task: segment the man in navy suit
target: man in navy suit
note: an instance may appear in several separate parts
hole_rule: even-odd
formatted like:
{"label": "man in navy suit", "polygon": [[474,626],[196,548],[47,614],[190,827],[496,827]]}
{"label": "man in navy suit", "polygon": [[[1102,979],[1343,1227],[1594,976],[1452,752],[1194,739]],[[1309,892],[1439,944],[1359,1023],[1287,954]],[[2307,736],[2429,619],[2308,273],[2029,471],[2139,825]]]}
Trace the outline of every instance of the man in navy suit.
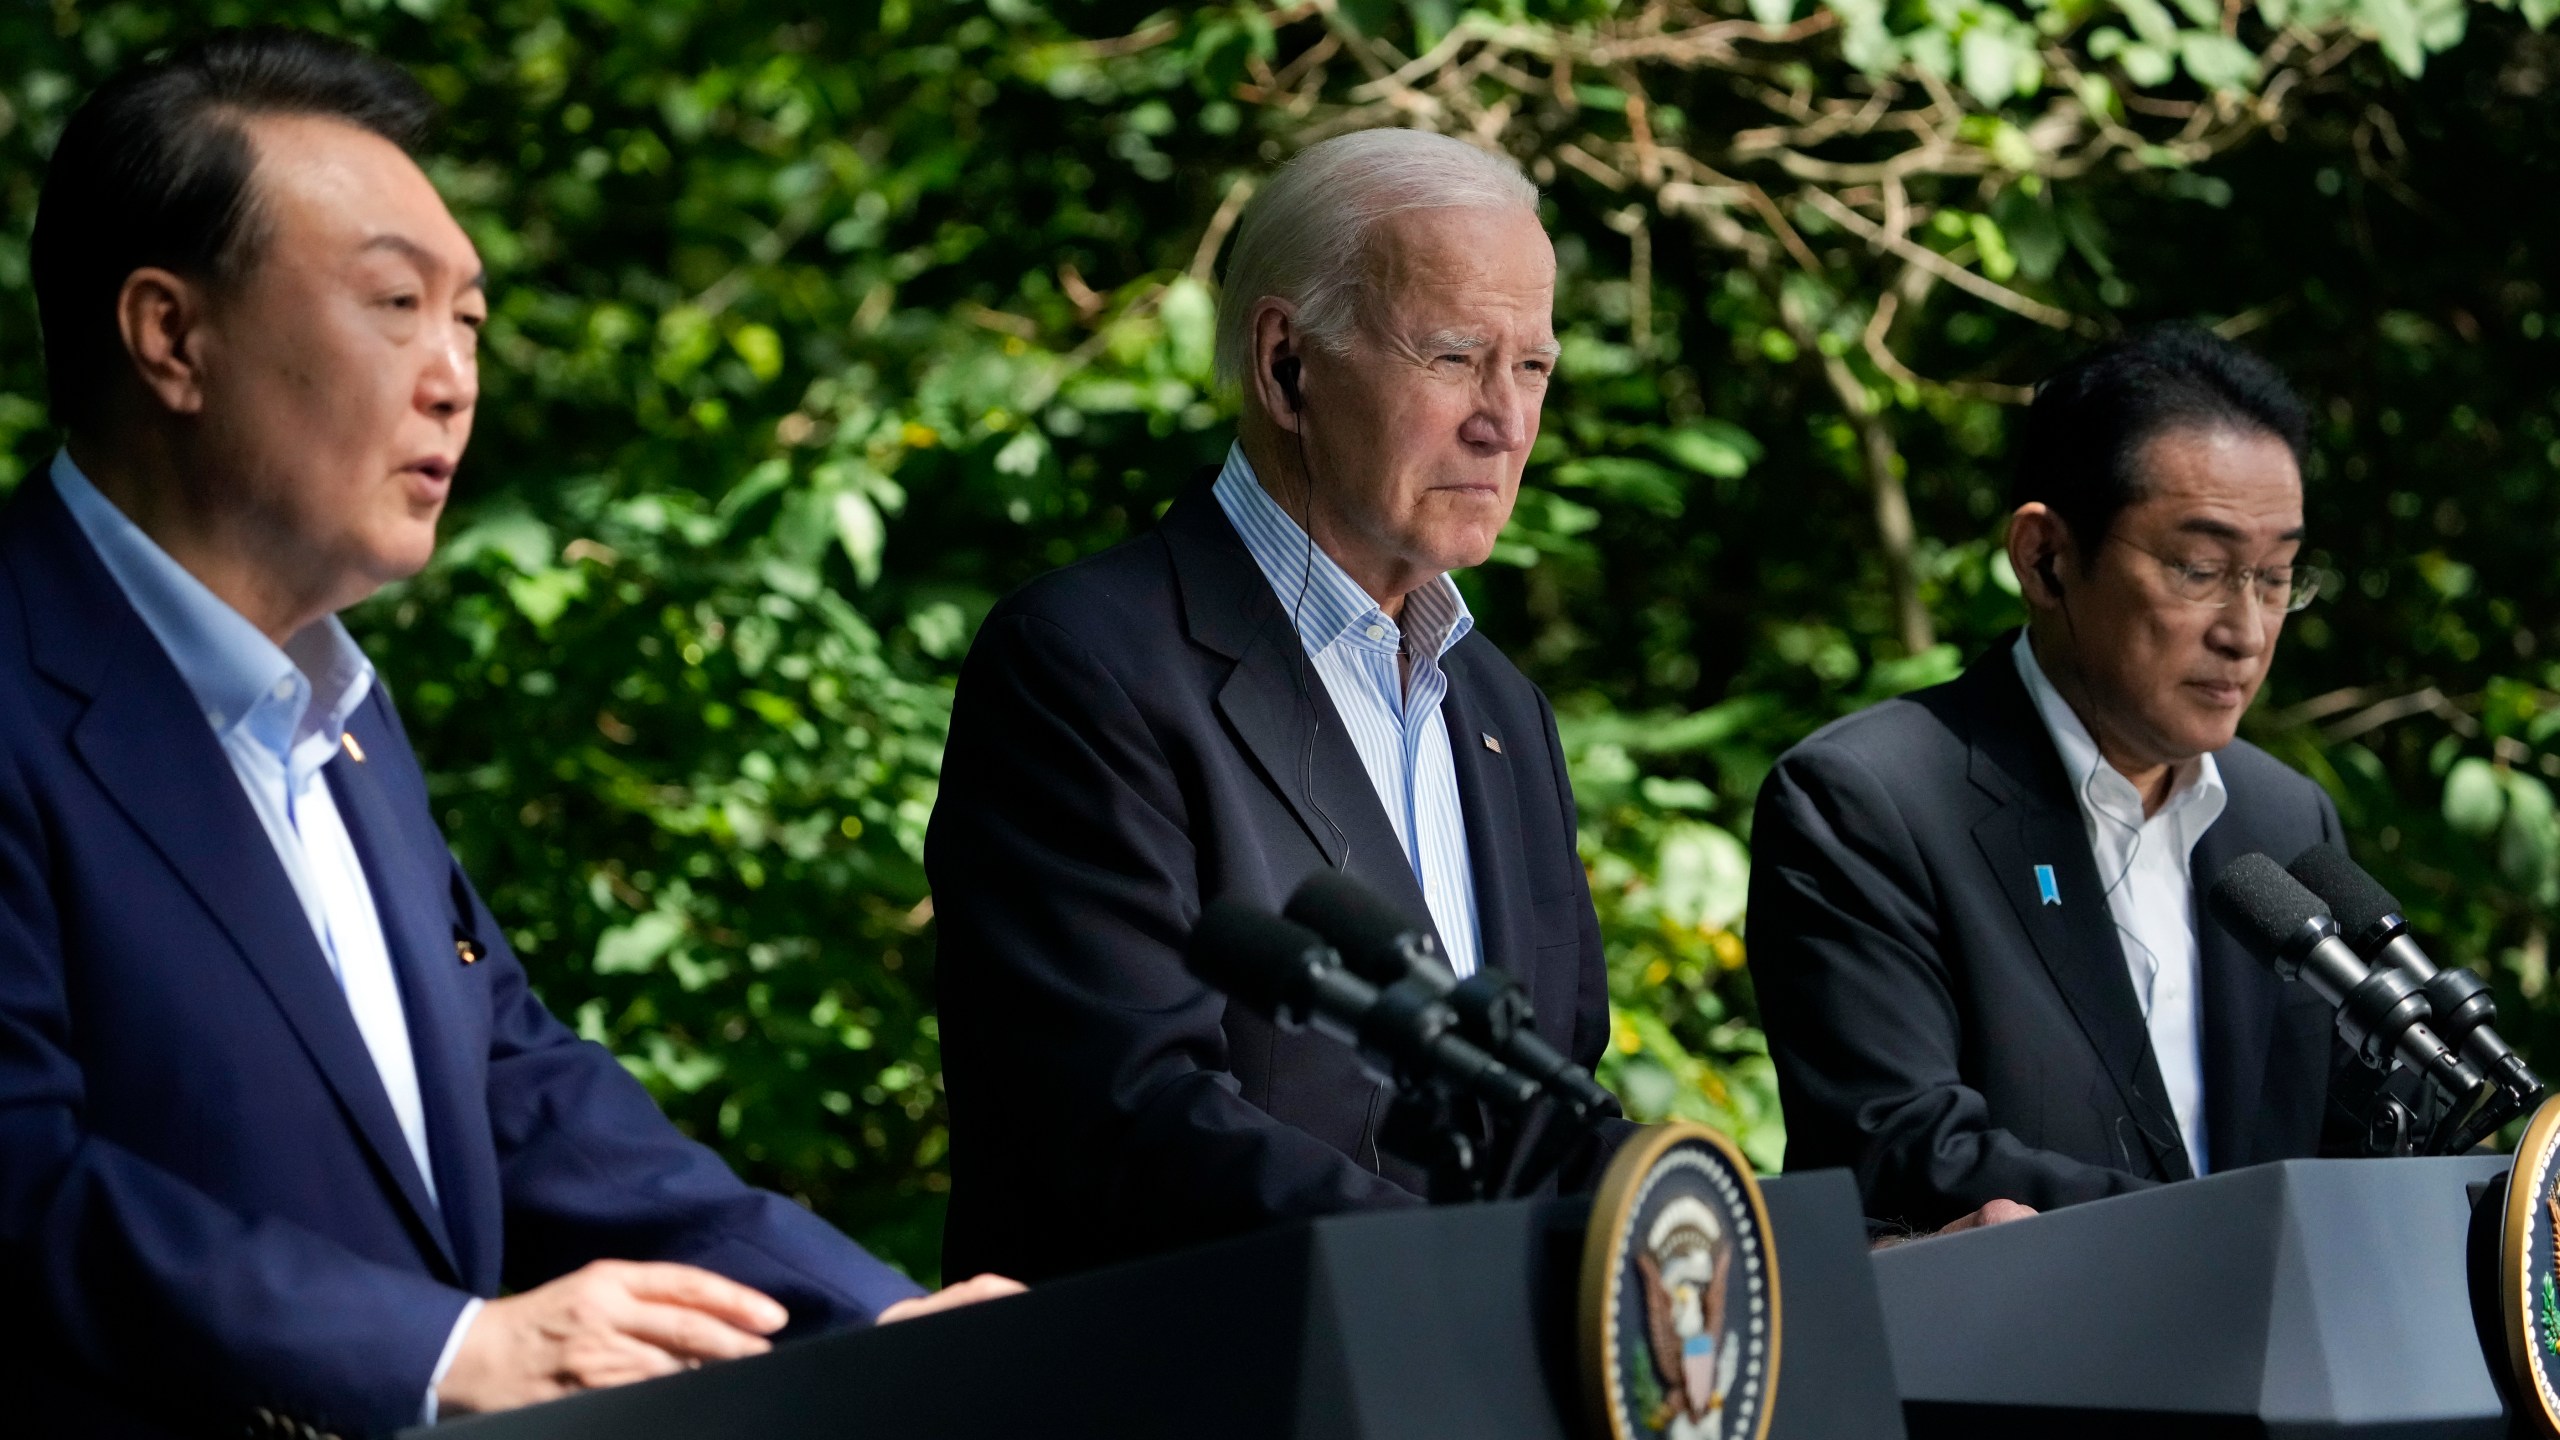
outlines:
{"label": "man in navy suit", "polygon": [[337,41],[268,30],[223,33],[101,88],[64,131],[40,202],[33,256],[54,410],[69,444],[0,514],[0,1299],[20,1340],[0,1350],[13,1418],[51,1433],[386,1431],[445,1413],[495,1409],[765,1350],[772,1335],[886,1320],[1019,1287],[987,1278],[930,1297],[788,1199],[754,1190],[671,1127],[613,1058],[551,1017],[444,843],[397,715],[334,612],[424,565],[473,417],[483,277],[475,252],[409,155],[431,107],[407,76]]}
{"label": "man in navy suit", "polygon": [[1263,188],[1239,224],[1219,317],[1219,371],[1244,394],[1239,438],[1219,472],[1195,479],[1150,534],[1035,582],[991,613],[965,662],[926,858],[936,897],[954,1177],[945,1265],[1040,1278],[1311,1215],[1421,1204],[1424,1176],[1380,1143],[1392,1095],[1331,1037],[1280,1029],[1193,979],[1181,951],[1204,903],[1222,896],[1276,908],[1309,873],[1336,866],[1395,900],[1459,973],[1507,970],[1534,999],[1538,1033],[1583,1066],[1597,1060],[1608,1038],[1606,973],[1554,717],[1543,695],[1480,633],[1448,571],[1483,563],[1512,508],[1558,348],[1551,324],[1555,263],[1530,183],[1508,159],[1446,136],[1386,128],[1312,146]]}

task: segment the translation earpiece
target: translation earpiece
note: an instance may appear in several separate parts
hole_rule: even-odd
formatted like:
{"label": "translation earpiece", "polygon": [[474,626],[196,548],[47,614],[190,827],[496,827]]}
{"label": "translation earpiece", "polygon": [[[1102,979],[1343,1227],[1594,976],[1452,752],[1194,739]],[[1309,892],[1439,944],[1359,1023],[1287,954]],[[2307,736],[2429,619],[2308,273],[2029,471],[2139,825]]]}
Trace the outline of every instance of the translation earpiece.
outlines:
{"label": "translation earpiece", "polygon": [[1274,359],[1271,368],[1271,373],[1293,412],[1302,412],[1304,408],[1300,385],[1301,362],[1294,356],[1284,356]]}
{"label": "translation earpiece", "polygon": [[2035,568],[2038,574],[2059,599],[2065,591],[2056,571],[2054,557],[2047,555],[2037,562]]}

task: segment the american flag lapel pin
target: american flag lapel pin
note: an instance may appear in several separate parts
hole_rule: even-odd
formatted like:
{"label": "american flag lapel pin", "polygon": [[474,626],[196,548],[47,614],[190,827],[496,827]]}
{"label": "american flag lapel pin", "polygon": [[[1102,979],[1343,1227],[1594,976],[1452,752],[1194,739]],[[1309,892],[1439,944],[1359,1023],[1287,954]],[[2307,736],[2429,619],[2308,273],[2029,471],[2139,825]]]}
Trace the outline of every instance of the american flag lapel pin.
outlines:
{"label": "american flag lapel pin", "polygon": [[1490,733],[1481,733],[1481,740],[1486,749],[1498,755],[1504,752],[1500,739]]}

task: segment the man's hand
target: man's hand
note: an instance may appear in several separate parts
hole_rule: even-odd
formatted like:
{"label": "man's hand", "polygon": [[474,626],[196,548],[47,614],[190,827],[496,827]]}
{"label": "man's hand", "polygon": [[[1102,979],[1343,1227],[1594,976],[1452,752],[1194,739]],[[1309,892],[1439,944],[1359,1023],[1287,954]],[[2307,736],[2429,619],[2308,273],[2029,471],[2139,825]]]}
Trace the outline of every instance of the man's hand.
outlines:
{"label": "man's hand", "polygon": [[878,1323],[885,1324],[1024,1292],[1026,1287],[1014,1280],[993,1274],[982,1274],[934,1293],[897,1302],[883,1310],[878,1317]]}
{"label": "man's hand", "polygon": [[[600,1261],[531,1291],[487,1302],[473,1320],[437,1393],[439,1414],[496,1411],[693,1368],[702,1362],[763,1353],[771,1347],[766,1337],[788,1323],[786,1308],[759,1292],[702,1269],[679,1264]],[[905,1303],[931,1304],[938,1296]]]}
{"label": "man's hand", "polygon": [[1978,1228],[1985,1228],[2035,1216],[2038,1212],[2031,1207],[2006,1199],[1995,1199],[1977,1210],[1950,1223],[1935,1233],[1943,1235]]}

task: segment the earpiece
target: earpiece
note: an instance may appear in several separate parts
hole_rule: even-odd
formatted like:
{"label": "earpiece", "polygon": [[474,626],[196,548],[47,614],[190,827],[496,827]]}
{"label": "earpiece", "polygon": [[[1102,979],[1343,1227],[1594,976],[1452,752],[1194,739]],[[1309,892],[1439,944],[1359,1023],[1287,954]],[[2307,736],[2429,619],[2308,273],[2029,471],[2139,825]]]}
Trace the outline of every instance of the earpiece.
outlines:
{"label": "earpiece", "polygon": [[1300,387],[1301,362],[1295,356],[1282,356],[1272,362],[1271,373],[1293,412],[1303,412],[1304,405]]}
{"label": "earpiece", "polygon": [[2036,571],[2058,599],[2064,594],[2064,587],[2058,576],[2053,555],[2047,555],[2036,562]]}

